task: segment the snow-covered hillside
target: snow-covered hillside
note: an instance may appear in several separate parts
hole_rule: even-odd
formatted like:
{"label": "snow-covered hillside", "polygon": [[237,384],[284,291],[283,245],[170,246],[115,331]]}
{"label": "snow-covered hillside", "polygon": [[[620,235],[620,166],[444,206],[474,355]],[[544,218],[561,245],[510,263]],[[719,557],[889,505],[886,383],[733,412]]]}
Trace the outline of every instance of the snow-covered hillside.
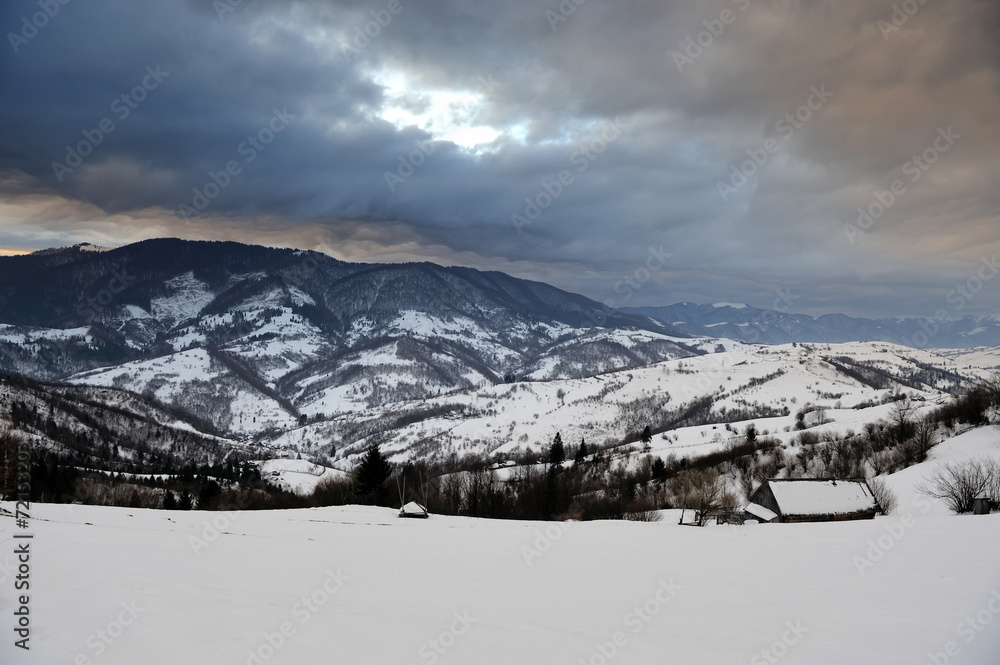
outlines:
{"label": "snow-covered hillside", "polygon": [[444,458],[452,454],[507,455],[546,448],[558,431],[568,444],[615,445],[649,425],[656,434],[651,445],[653,455],[699,456],[722,448],[730,438],[752,421],[758,430],[788,443],[797,433],[800,411],[803,425],[818,434],[861,430],[865,424],[885,417],[890,412],[889,398],[899,392],[913,396],[920,411],[947,402],[955,391],[992,374],[991,366],[885,343],[855,343],[835,345],[792,345],[769,347],[708,339],[695,341],[702,349],[720,351],[582,379],[522,382],[490,386],[343,415],[295,429],[268,440],[277,447],[324,452],[331,443],[337,447],[336,457],[354,457],[376,441],[394,460]]}
{"label": "snow-covered hillside", "polygon": [[258,432],[270,427],[288,428],[297,420],[272,397],[257,390],[237,376],[214,355],[207,350],[195,348],[158,358],[128,363],[108,369],[85,372],[70,378],[72,384],[121,388],[138,393],[150,393],[161,402],[175,404],[210,420],[223,430],[238,434]]}
{"label": "snow-covered hillside", "polygon": [[6,295],[0,318],[0,369],[39,379],[124,387],[181,407],[236,436],[286,428],[304,416],[314,419],[503,382],[506,377],[567,380],[697,354],[671,328],[608,308],[584,297],[506,275],[426,264],[381,265],[345,263],[316,252],[158,238],[100,253],[74,247],[17,257],[0,257],[0,278]]}
{"label": "snow-covered hillside", "polygon": [[[633,442],[647,424],[655,434],[650,452],[657,457],[692,458],[718,450],[748,424],[786,444],[803,428],[820,435],[856,431],[888,414],[887,402],[900,393],[912,395],[922,409],[946,402],[996,370],[1000,357],[995,349],[937,352],[875,342],[762,346],[713,337],[689,338],[643,317],[617,312],[578,295],[501,274],[427,264],[369,265],[344,263],[314,252],[161,239],[100,252],[71,248],[19,257],[0,257],[0,277],[11,283],[0,326],[0,368],[82,387],[113,388],[143,396],[153,409],[172,409],[230,441],[249,442],[260,457],[304,458],[349,470],[367,447],[378,442],[394,463],[458,461],[467,456],[519,456],[525,460],[547,447],[557,432],[568,445],[619,446]],[[44,444],[46,421],[33,424],[32,439]],[[717,316],[744,311],[721,303],[709,312]],[[291,477],[283,485],[304,488]]]}

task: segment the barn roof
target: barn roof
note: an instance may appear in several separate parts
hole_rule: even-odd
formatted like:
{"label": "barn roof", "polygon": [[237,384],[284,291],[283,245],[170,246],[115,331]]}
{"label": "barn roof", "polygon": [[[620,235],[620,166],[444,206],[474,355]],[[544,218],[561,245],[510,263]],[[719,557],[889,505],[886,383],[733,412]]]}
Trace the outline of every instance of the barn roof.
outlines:
{"label": "barn roof", "polygon": [[410,502],[401,507],[400,514],[416,515],[417,514],[426,514],[427,512],[425,507],[420,504],[416,502]]}
{"label": "barn roof", "polygon": [[763,506],[751,502],[751,503],[746,506],[745,511],[757,518],[766,522],[772,521],[778,517],[777,514]]}
{"label": "barn roof", "polygon": [[783,515],[816,515],[849,514],[877,510],[877,503],[866,481],[794,479],[768,481],[775,499]]}

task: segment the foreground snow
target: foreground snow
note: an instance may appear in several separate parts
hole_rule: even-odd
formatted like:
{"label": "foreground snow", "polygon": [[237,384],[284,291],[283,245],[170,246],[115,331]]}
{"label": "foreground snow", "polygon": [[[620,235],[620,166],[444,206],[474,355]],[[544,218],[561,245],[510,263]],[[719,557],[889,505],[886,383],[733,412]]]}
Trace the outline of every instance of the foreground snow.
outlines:
{"label": "foreground snow", "polygon": [[[673,514],[659,524],[604,522],[569,524],[493,521],[433,516],[428,520],[402,520],[390,509],[354,507],[230,514],[40,505],[34,507],[31,584],[32,648],[28,654],[13,648],[8,626],[0,653],[3,663],[195,663],[601,663],[612,654],[614,663],[770,663],[879,663],[922,664],[951,645],[950,663],[995,663],[1000,652],[1000,516],[939,517],[912,505],[905,516],[853,523],[694,528],[677,526]],[[9,625],[14,607],[8,569],[0,611]],[[11,519],[4,517],[2,552],[11,553]],[[215,519],[220,536],[206,526]]]}
{"label": "foreground snow", "polygon": [[[399,519],[394,509],[353,506],[291,511],[241,512],[179,512],[43,504],[32,507],[30,548],[31,651],[16,650],[12,636],[16,566],[13,519],[0,516],[0,613],[8,622],[0,653],[1,663],[149,664],[472,663],[677,663],[692,664],[764,663],[995,664],[1000,657],[1000,515],[957,517],[913,489],[940,464],[980,456],[1000,456],[1000,429],[986,426],[949,439],[933,449],[930,460],[886,478],[901,498],[896,515],[871,521],[694,528],[678,526],[679,511],[665,511],[662,523],[541,523],[432,516],[428,521]],[[282,469],[311,476],[308,462],[284,460]]]}

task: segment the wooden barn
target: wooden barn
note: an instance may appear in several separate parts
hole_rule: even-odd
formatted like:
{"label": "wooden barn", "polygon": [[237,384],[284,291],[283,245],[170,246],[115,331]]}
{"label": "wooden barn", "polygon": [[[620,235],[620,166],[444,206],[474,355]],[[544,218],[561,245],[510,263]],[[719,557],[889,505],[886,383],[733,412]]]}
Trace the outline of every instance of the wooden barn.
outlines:
{"label": "wooden barn", "polygon": [[845,480],[825,479],[772,479],[766,481],[752,494],[744,511],[746,520],[755,520],[759,522],[813,522],[873,519],[880,509],[871,490],[864,479]]}

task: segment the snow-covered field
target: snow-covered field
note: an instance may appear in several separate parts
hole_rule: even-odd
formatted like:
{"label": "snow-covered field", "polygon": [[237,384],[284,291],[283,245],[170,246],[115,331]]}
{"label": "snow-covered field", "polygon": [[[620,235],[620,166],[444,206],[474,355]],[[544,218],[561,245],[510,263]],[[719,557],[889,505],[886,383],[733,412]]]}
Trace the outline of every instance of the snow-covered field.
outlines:
{"label": "snow-covered field", "polygon": [[984,454],[1000,455],[1000,431],[988,427],[954,438],[935,449],[930,461],[889,478],[903,500],[896,516],[861,522],[695,528],[678,526],[673,511],[661,523],[544,523],[441,517],[403,521],[391,509],[359,507],[241,513],[159,511],[55,505],[33,505],[30,571],[31,652],[15,650],[12,637],[14,564],[11,518],[3,517],[1,614],[7,623],[0,662],[52,664],[367,663],[668,663],[699,664],[760,663],[995,664],[1000,659],[1000,515],[956,517],[912,489],[940,461]]}
{"label": "snow-covered field", "polygon": [[347,472],[315,464],[305,460],[297,459],[271,459],[259,462],[259,468],[262,476],[272,484],[286,490],[300,494],[311,494],[321,481],[332,478],[334,479],[347,477]]}

